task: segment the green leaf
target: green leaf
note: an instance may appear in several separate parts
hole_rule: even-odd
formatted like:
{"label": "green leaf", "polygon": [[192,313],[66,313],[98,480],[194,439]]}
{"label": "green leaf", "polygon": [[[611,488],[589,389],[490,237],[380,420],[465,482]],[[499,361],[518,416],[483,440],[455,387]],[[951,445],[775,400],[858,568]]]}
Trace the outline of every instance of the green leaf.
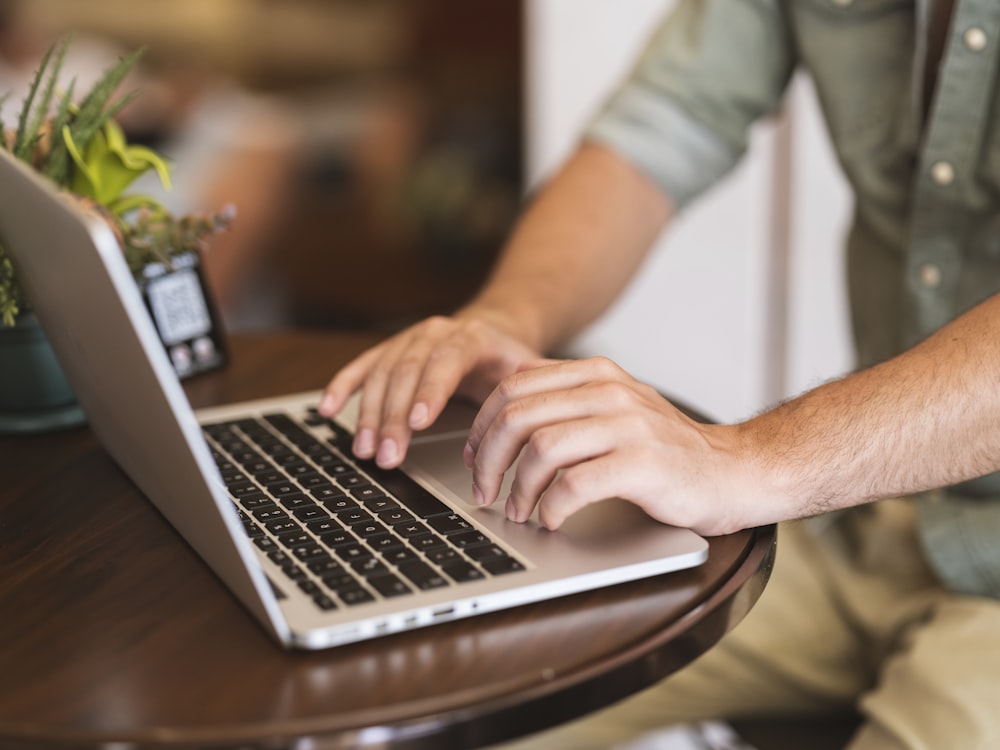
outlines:
{"label": "green leaf", "polygon": [[[84,98],[74,116],[67,121],[74,142],[81,149],[86,149],[92,139],[104,125],[120,111],[134,97],[135,93],[130,93],[109,107],[108,103],[121,82],[145,51],[143,47],[120,60],[103,74],[101,78]],[[64,138],[59,144],[54,146],[54,152],[44,173],[58,185],[65,185],[70,178],[69,171],[69,160],[64,158],[66,145]]]}
{"label": "green leaf", "polygon": [[[46,86],[41,99],[35,109],[34,117],[31,122],[26,135],[30,140],[24,144],[25,153],[18,156],[26,161],[31,159],[35,144],[40,137],[41,128],[49,113],[59,75],[61,71],[69,44],[70,38],[66,37],[59,46],[55,62],[50,68]],[[42,66],[40,72],[45,70],[48,65],[48,59],[57,43],[50,49]]]}
{"label": "green leaf", "polygon": [[63,140],[76,167],[69,186],[71,191],[89,197],[120,215],[115,207],[124,192],[137,178],[151,169],[156,171],[165,187],[170,188],[169,170],[164,160],[151,150],[143,146],[129,146],[120,127],[114,121],[108,120],[101,131],[94,136],[84,151],[79,148],[69,127],[63,128]]}
{"label": "green leaf", "polygon": [[142,208],[146,208],[151,210],[158,214],[167,212],[165,208],[160,201],[151,196],[140,194],[131,194],[133,195],[123,196],[115,201],[108,207],[112,212],[118,216],[122,216],[130,212]]}

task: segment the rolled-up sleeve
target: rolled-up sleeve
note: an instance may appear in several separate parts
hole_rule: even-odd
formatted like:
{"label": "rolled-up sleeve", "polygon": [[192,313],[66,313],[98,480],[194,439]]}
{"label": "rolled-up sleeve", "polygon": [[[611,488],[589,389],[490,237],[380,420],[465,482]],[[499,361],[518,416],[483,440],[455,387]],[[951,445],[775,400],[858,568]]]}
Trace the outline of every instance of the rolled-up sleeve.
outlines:
{"label": "rolled-up sleeve", "polygon": [[760,117],[777,111],[795,65],[793,46],[781,0],[680,0],[654,35],[631,74],[588,126],[584,138],[612,148],[638,167],[664,190],[676,207],[682,207],[727,173],[746,151],[750,126]]}

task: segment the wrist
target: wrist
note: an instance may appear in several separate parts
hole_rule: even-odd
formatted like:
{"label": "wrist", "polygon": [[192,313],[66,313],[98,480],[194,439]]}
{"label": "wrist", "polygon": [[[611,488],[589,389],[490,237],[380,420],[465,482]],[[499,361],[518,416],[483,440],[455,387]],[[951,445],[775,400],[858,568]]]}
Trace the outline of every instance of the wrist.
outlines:
{"label": "wrist", "polygon": [[476,321],[486,325],[505,336],[536,352],[543,352],[549,347],[543,346],[543,336],[538,325],[531,322],[534,317],[523,311],[517,312],[510,305],[496,304],[485,298],[477,298],[455,312],[454,319],[462,321]]}
{"label": "wrist", "polygon": [[766,413],[737,426],[736,449],[750,485],[754,490],[747,499],[754,506],[748,511],[758,525],[815,516],[849,505],[841,483],[830,481],[830,477],[840,473],[836,459],[810,437],[789,428],[788,420]]}

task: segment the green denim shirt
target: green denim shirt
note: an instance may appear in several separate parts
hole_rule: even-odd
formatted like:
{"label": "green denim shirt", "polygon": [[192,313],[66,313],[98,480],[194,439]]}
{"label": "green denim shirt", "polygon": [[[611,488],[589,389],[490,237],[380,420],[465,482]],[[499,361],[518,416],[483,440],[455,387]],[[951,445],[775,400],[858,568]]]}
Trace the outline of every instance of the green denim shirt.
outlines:
{"label": "green denim shirt", "polygon": [[[1000,99],[997,95],[1000,52],[1000,1],[958,0],[928,121],[922,122],[927,0],[681,0],[656,33],[628,79],[589,126],[586,137],[616,149],[653,179],[680,209],[729,171],[746,151],[749,128],[756,120],[778,110],[793,72],[805,69],[813,80],[837,158],[853,190],[855,203],[847,244],[848,286],[859,366],[868,366],[907,349],[962,312],[1000,289]],[[920,499],[922,532],[928,557],[943,580],[957,591],[1000,597],[1000,476],[992,475],[951,490],[929,493]]]}

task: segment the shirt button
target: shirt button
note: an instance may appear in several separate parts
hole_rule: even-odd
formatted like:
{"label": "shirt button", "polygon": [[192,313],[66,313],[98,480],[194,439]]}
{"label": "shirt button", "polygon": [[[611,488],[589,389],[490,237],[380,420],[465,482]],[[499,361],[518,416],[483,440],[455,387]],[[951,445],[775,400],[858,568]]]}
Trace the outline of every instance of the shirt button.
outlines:
{"label": "shirt button", "polygon": [[980,51],[984,49],[987,43],[987,37],[984,31],[980,28],[976,27],[971,27],[963,34],[963,39],[967,47],[971,50],[976,51]]}
{"label": "shirt button", "polygon": [[933,164],[931,168],[931,176],[934,182],[940,186],[948,186],[954,181],[955,175],[953,166],[948,161],[938,161]]}
{"label": "shirt button", "polygon": [[933,263],[926,263],[919,267],[919,278],[922,285],[928,289],[935,289],[940,285],[942,278],[942,273],[940,267]]}

